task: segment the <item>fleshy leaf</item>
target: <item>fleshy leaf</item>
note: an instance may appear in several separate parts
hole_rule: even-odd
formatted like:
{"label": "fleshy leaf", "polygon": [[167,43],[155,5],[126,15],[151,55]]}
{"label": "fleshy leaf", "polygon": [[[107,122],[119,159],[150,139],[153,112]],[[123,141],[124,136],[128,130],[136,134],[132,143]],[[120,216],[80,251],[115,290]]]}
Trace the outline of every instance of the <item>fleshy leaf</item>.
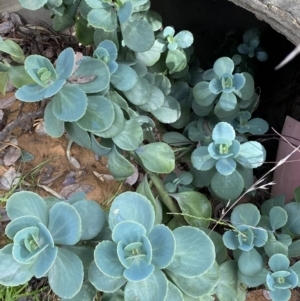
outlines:
{"label": "fleshy leaf", "polygon": [[137,193],[131,192],[126,192],[116,197],[110,209],[109,218],[109,225],[111,230],[120,222],[129,220],[138,222],[145,227],[148,233],[151,231],[154,225],[155,214],[153,206],[149,200],[143,196]]}
{"label": "fleshy leaf", "polygon": [[81,118],[84,114],[86,110],[87,106],[87,98],[85,93],[80,88],[76,87],[65,86],[54,96],[52,100],[52,104],[53,114],[59,119],[63,121],[75,121]]}
{"label": "fleshy leaf", "polygon": [[214,72],[218,75],[217,76],[221,77],[225,74],[232,74],[232,73],[234,69],[234,64],[232,60],[230,58],[226,57],[222,57],[218,59],[217,59],[214,64],[213,67]]}
{"label": "fleshy leaf", "polygon": [[26,191],[16,192],[8,199],[6,208],[8,216],[12,220],[19,217],[26,216],[31,216],[39,218],[42,223],[47,226],[48,224],[48,208],[44,200],[40,196],[35,193]]}
{"label": "fleshy leaf", "polygon": [[210,293],[215,287],[219,281],[219,268],[216,261],[209,270],[202,274],[198,276],[190,278],[182,276],[173,272],[167,271],[168,275],[176,285],[179,288],[186,294],[194,298],[201,297],[205,295]]}
{"label": "fleshy leaf", "polygon": [[148,51],[153,45],[155,40],[153,31],[151,25],[147,21],[140,19],[135,18],[131,18],[126,22],[121,25],[121,29],[124,41],[127,47],[136,52],[141,52]]}
{"label": "fleshy leaf", "polygon": [[276,206],[271,209],[269,214],[271,226],[273,230],[274,231],[278,229],[283,227],[286,223],[288,219],[288,216],[285,210],[282,208],[278,206]]}
{"label": "fleshy leaf", "polygon": [[177,49],[176,49],[172,51],[168,51],[168,53],[166,59],[166,65],[170,71],[170,74],[182,71],[186,66],[187,64],[187,59],[183,50]]}
{"label": "fleshy leaf", "polygon": [[12,220],[6,227],[5,229],[5,233],[11,240],[17,233],[17,232],[25,228],[30,227],[37,227],[38,223],[41,222],[39,218],[32,216],[22,216]]}
{"label": "fleshy leaf", "polygon": [[215,165],[217,161],[214,159],[208,151],[208,147],[206,146],[200,146],[194,150],[191,156],[191,160],[193,167],[194,167],[198,170],[205,171],[212,169]]}
{"label": "fleshy leaf", "polygon": [[49,224],[48,228],[53,237],[54,242],[58,244],[69,245],[73,245],[77,243],[80,239],[82,229],[80,216],[74,207],[64,202],[59,202],[52,207],[49,212]]}
{"label": "fleshy leaf", "polygon": [[125,296],[125,300],[147,301],[153,301],[151,300],[160,301],[164,301],[167,294],[168,284],[167,279],[163,272],[157,269],[146,279],[141,281],[135,282],[128,282],[125,288],[124,292]]}
{"label": "fleshy leaf", "polygon": [[69,47],[70,48],[67,48],[60,53],[56,62],[56,70],[58,78],[59,79],[66,79],[70,77],[72,73],[74,67],[75,61],[75,55],[73,49]]}
{"label": "fleshy leaf", "polygon": [[239,197],[243,190],[244,186],[244,181],[241,175],[235,170],[233,173],[227,176],[222,175],[218,173],[215,173],[211,181],[211,187],[214,193],[219,197],[226,200],[234,199],[238,197]]}
{"label": "fleshy leaf", "polygon": [[[117,15],[113,7],[107,6],[108,7],[95,8],[90,11],[87,16],[88,21],[93,27],[102,29],[109,32],[114,32],[117,27]],[[98,1],[98,3],[102,4],[102,2]]]}
{"label": "fleshy leaf", "polygon": [[83,129],[87,131],[94,132],[101,132],[106,130],[110,128],[113,123],[115,118],[115,114],[114,107],[111,101],[105,97],[96,95],[89,95],[87,98],[87,108],[83,116],[78,121],[77,119],[77,124]]}
{"label": "fleshy leaf", "polygon": [[95,263],[100,271],[109,277],[116,278],[121,278],[123,274],[124,269],[125,269],[123,265],[121,263],[118,257],[117,250],[117,244],[113,242],[109,241],[103,241],[97,245],[94,252]]}
{"label": "fleshy leaf", "polygon": [[47,105],[45,109],[44,116],[44,124],[46,132],[52,137],[57,138],[61,137],[65,131],[64,122],[56,117],[53,112],[53,103],[51,100]]}
{"label": "fleshy leaf", "polygon": [[246,251],[242,251],[242,252],[238,260],[238,265],[239,269],[244,275],[249,276],[253,276],[258,273],[261,272],[264,266],[264,263],[262,258],[255,248],[250,249],[252,250]]}
{"label": "fleshy leaf", "polygon": [[177,100],[173,97],[169,95],[167,95],[164,100],[164,102],[161,107],[151,112],[158,120],[162,122],[167,124],[176,122],[180,117],[181,115],[181,110],[180,105]]}
{"label": "fleshy leaf", "polygon": [[148,237],[152,246],[152,263],[161,269],[165,268],[169,265],[173,258],[175,251],[175,239],[173,234],[171,230],[167,227],[163,225],[156,225],[149,234]]}
{"label": "fleshy leaf", "polygon": [[138,77],[136,73],[133,69],[128,66],[124,64],[119,64],[117,70],[112,74],[111,78],[111,82],[116,88],[117,89],[121,91],[127,91],[133,89],[135,85],[136,85],[138,81]]}
{"label": "fleshy leaf", "polygon": [[103,226],[105,221],[105,217],[104,212],[100,206],[96,202],[89,200],[82,200],[73,204],[73,206],[79,214],[81,219],[82,228],[80,240],[87,240],[91,239],[97,235],[101,230]]}
{"label": "fleshy leaf", "polygon": [[113,142],[120,148],[124,150],[130,151],[135,150],[142,144],[143,136],[143,132],[142,128],[137,120],[133,119],[132,119],[125,121],[125,125],[123,131],[118,135],[112,138]]}
{"label": "fleshy leaf", "polygon": [[232,212],[231,215],[230,219],[232,223],[232,225],[236,227],[236,226],[243,225],[243,224],[255,227],[258,223],[260,219],[260,213],[257,207],[252,204],[241,204],[237,206],[236,206]]}
{"label": "fleshy leaf", "polygon": [[220,301],[233,300],[245,300],[247,291],[246,290],[239,282],[238,276],[237,273],[238,271],[236,262],[232,260],[229,260],[220,265],[220,280],[215,290],[216,290],[216,295]]}
{"label": "fleshy leaf", "polygon": [[182,30],[184,31],[181,31],[177,34],[175,35],[174,40],[178,45],[178,46],[182,48],[186,48],[192,45],[193,41],[194,41],[193,34],[190,32],[186,30]]}
{"label": "fleshy leaf", "polygon": [[[69,81],[73,78],[71,86],[73,87],[77,87],[81,89],[86,93],[95,93],[100,92],[104,90],[108,87],[110,80],[110,72],[106,64],[102,61],[97,59],[91,58],[87,58],[82,61],[77,69],[69,80]],[[76,79],[82,79],[86,79],[85,81],[76,83]]]}
{"label": "fleshy leaf", "polygon": [[215,260],[214,244],[206,234],[202,231],[196,228],[188,226],[183,226],[174,230],[173,233],[175,237],[176,243],[176,248],[175,255],[173,260],[167,268],[169,270],[175,273],[185,277],[193,277],[198,276],[204,273],[209,270],[212,266]]}
{"label": "fleshy leaf", "polygon": [[[165,143],[161,142],[149,143],[151,144],[144,145],[135,150],[135,152],[139,157],[147,170],[158,173],[169,173],[174,170],[175,164],[175,158],[174,153],[170,146]],[[159,157],[156,155],[159,154]]]}
{"label": "fleshy leaf", "polygon": [[212,213],[212,209],[211,204],[208,200],[205,195],[195,191],[189,191],[185,192],[182,192],[170,195],[176,199],[181,210],[184,215],[185,220],[192,226],[197,227],[208,227],[209,223],[210,223],[209,219],[210,219]]}
{"label": "fleshy leaf", "polygon": [[78,256],[71,252],[65,249],[59,248],[56,259],[48,273],[48,279],[51,289],[59,296],[63,298],[71,298],[75,296],[80,290],[83,282],[83,276],[84,276],[82,263]]}
{"label": "fleshy leaf", "polygon": [[134,168],[132,164],[123,156],[118,152],[115,146],[114,146],[109,154],[108,159],[108,168],[112,175],[113,175],[115,179],[119,180],[123,180],[130,176],[134,173]]}
{"label": "fleshy leaf", "polygon": [[166,301],[184,301],[182,292],[178,289],[179,288],[172,283],[173,282],[168,281],[168,287],[167,296],[165,300]]}
{"label": "fleshy leaf", "polygon": [[34,267],[33,263],[24,265],[19,263],[13,258],[12,254],[12,250],[13,244],[9,244],[5,246],[0,250],[0,268],[1,272],[0,277],[0,284],[6,286],[15,286],[27,283],[34,275]]}
{"label": "fleshy leaf", "polygon": [[297,235],[300,234],[300,203],[296,202],[292,202],[285,205],[284,208],[288,215],[288,220],[285,227],[289,230],[288,231],[292,233]]}
{"label": "fleshy leaf", "polygon": [[133,6],[131,1],[127,1],[129,2],[125,2],[123,6],[119,9],[117,13],[119,18],[119,20],[121,24],[127,22],[130,17],[133,11]]}

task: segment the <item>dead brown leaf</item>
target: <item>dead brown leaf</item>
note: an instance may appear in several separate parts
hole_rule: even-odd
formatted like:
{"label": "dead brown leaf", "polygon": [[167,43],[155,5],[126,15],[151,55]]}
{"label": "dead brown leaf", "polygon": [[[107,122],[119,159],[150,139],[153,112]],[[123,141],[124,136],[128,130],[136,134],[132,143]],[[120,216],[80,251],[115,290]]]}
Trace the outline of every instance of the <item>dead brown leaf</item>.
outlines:
{"label": "dead brown leaf", "polygon": [[10,146],[8,149],[8,150],[4,156],[3,160],[5,165],[5,166],[9,166],[14,165],[17,160],[21,157],[21,151],[18,147]]}
{"label": "dead brown leaf", "polygon": [[0,95],[0,109],[5,109],[9,108],[13,105],[16,100],[15,93],[13,92],[9,92],[4,95],[6,96]]}

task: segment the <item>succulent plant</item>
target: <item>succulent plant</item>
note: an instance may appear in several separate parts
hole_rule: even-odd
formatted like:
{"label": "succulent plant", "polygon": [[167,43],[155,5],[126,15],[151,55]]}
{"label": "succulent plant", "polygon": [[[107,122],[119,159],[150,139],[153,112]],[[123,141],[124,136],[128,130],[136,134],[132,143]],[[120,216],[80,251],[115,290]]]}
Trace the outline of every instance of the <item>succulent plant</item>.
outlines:
{"label": "succulent plant", "polygon": [[[177,281],[181,289],[189,291],[185,278],[196,278],[212,268],[215,257],[213,243],[205,233],[197,229],[189,226],[181,227],[172,231],[167,227],[160,224],[154,225],[155,217],[154,209],[150,201],[139,193],[126,192],[115,198],[109,213],[109,226],[112,232],[112,241],[107,240],[99,243],[96,247],[94,254],[95,259],[91,264],[89,270],[89,280],[97,289],[107,293],[112,293],[124,286],[124,297],[126,301],[135,298],[139,300],[156,301],[172,300],[169,296],[171,284],[162,270],[163,268],[176,284]],[[175,295],[182,300],[182,294],[179,289],[175,287]]]}
{"label": "succulent plant", "polygon": [[[14,241],[0,250],[0,284],[8,286],[15,286],[26,283],[34,276],[38,278],[47,276],[51,289],[59,296],[65,298],[72,298],[79,292],[82,286],[84,276],[82,260],[68,247],[72,246],[76,250],[76,244],[81,240],[87,240],[96,236],[102,228],[104,223],[104,212],[98,204],[92,201],[86,200],[81,197],[70,204],[62,201],[58,201],[49,209],[44,199],[35,193],[23,191],[14,194],[7,200],[7,213],[11,220],[6,229],[6,235]],[[93,226],[91,229],[91,222]]]}
{"label": "succulent plant", "polygon": [[254,135],[259,135],[263,134],[267,132],[269,128],[268,123],[264,120],[260,118],[255,118],[251,119],[251,113],[247,111],[241,111],[238,115],[231,123],[235,130],[240,133],[244,134],[245,133],[250,133]]}
{"label": "succulent plant", "polygon": [[[265,159],[265,149],[260,143],[253,141],[242,143],[235,139],[235,132],[233,128],[229,123],[223,122],[219,122],[214,128],[212,132],[212,142],[207,146],[200,146],[194,150],[191,156],[191,161],[195,169],[202,171],[215,170],[212,174],[211,182],[211,186],[214,192],[221,198],[233,198],[238,197],[244,187],[244,179],[240,176],[238,168],[241,167],[248,169],[252,169],[261,165],[262,165]],[[235,186],[235,190],[233,192],[230,182]]]}
{"label": "succulent plant", "polygon": [[298,284],[298,276],[293,270],[289,268],[290,264],[289,259],[285,255],[281,254],[275,254],[269,259],[268,264],[271,271],[267,274],[266,283],[269,289],[269,294],[273,301],[287,301],[290,299],[291,295],[290,289],[295,288]]}
{"label": "succulent plant", "polygon": [[263,269],[263,259],[254,247],[263,247],[268,242],[268,232],[264,229],[257,226],[261,217],[258,208],[252,204],[240,204],[234,208],[231,214],[230,220],[234,228],[233,231],[226,231],[223,236],[224,245],[229,249],[234,250],[238,249],[241,250],[238,260],[238,265],[239,269],[244,275],[251,276],[255,275]]}
{"label": "succulent plant", "polygon": [[263,48],[259,47],[258,47],[260,43],[260,34],[256,27],[245,32],[243,36],[243,44],[238,45],[238,50],[240,54],[246,55],[250,58],[256,57],[259,61],[263,62],[267,60],[268,59],[268,55],[264,50]]}
{"label": "succulent plant", "polygon": [[[228,113],[235,113],[239,111],[239,99],[244,100],[248,100],[254,95],[254,84],[252,76],[248,73],[245,72],[232,74],[235,68],[234,63],[229,57],[221,57],[214,63],[213,68],[204,72],[202,76],[203,80],[196,84],[193,90],[196,103],[203,107],[209,107],[216,102],[215,114],[221,119],[224,111],[228,116],[232,116]],[[222,111],[218,113],[217,109]]]}

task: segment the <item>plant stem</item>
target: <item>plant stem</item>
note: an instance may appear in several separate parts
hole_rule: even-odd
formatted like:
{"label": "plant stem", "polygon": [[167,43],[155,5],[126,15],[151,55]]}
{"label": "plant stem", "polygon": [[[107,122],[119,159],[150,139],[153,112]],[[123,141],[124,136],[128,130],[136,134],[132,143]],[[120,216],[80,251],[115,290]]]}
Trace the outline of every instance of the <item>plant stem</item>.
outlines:
{"label": "plant stem", "polygon": [[[146,169],[144,165],[142,163],[140,159],[133,151],[129,152],[130,156],[134,158],[139,165],[146,171],[156,189],[161,201],[163,202],[170,211],[172,213],[181,213],[179,209],[166,190],[162,181],[157,174]],[[174,215],[174,217],[180,225],[182,225],[186,224],[185,220],[184,220],[183,216],[179,215]]]}

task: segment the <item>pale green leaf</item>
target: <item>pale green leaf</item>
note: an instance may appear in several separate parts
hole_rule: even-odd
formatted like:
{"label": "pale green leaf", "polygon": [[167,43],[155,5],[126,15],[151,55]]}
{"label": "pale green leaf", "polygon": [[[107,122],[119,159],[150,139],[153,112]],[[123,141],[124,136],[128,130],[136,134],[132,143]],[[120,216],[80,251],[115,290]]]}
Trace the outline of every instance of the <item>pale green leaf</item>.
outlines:
{"label": "pale green leaf", "polygon": [[[147,170],[158,173],[169,173],[174,170],[175,164],[175,157],[173,151],[170,146],[165,143],[159,142],[155,142],[157,143],[152,143],[142,146],[135,150],[135,152],[139,157]],[[159,156],[156,155],[159,154]]]}

